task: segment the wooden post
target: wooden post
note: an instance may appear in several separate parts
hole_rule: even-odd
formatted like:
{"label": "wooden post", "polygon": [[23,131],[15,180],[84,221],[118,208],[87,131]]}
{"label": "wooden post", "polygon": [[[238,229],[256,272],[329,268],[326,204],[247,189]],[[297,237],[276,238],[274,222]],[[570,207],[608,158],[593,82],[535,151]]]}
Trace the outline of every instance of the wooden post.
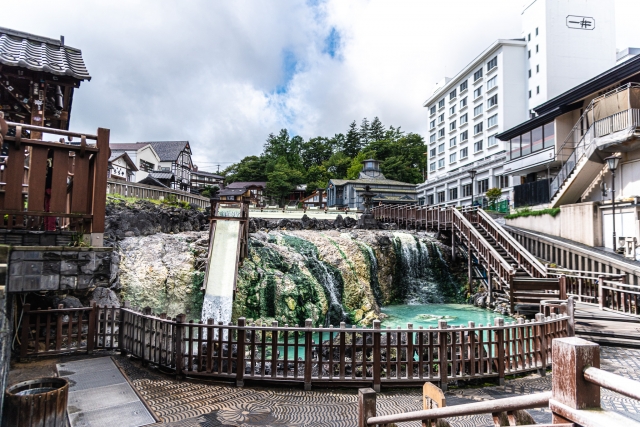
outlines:
{"label": "wooden post", "polygon": [[602,310],[604,309],[605,302],[604,300],[605,298],[603,286],[604,286],[604,277],[602,276],[598,276],[598,297],[599,309]]}
{"label": "wooden post", "polygon": [[439,357],[439,363],[438,368],[440,379],[440,386],[441,390],[445,391],[447,390],[448,370],[448,350],[447,346],[448,342],[447,322],[439,319],[438,324],[438,328],[440,331],[438,333]]}
{"label": "wooden post", "polygon": [[[95,301],[90,301],[91,310],[89,313],[89,317],[87,339],[87,353],[92,355],[97,339],[97,333],[96,324],[98,319],[99,313]],[[105,322],[104,327],[106,331],[107,324],[106,319],[106,309],[105,312]],[[82,331],[78,331],[78,337],[80,337]],[[106,342],[102,344],[104,344],[106,348]],[[78,315],[81,316],[81,314]]]}
{"label": "wooden post", "polygon": [[546,376],[546,370],[548,357],[547,350],[547,344],[545,330],[545,326],[543,323],[545,319],[544,313],[539,313],[535,315],[535,321],[540,324],[536,326],[537,334],[540,338],[540,345],[539,352],[541,361],[541,365],[538,369],[538,374],[541,376]]}
{"label": "wooden post", "polygon": [[456,261],[456,256],[455,237],[455,230],[452,226],[451,234],[452,233],[451,239],[452,257],[452,261]]}
{"label": "wooden post", "polygon": [[91,242],[92,246],[103,247],[103,235],[105,227],[106,194],[107,182],[108,160],[110,156],[110,152],[109,143],[110,133],[109,129],[98,128],[97,137],[97,147],[99,151],[96,155],[94,169],[92,198],[93,202],[91,211],[92,215]]}
{"label": "wooden post", "polygon": [[370,418],[376,416],[376,392],[370,388],[358,389],[358,427],[368,427],[367,420]]}
{"label": "wooden post", "polygon": [[472,263],[472,249],[470,237],[470,233],[468,236],[468,249],[467,253],[468,257],[468,289],[469,295],[471,295],[473,290],[472,287],[473,276]]}
{"label": "wooden post", "polygon": [[575,336],[575,300],[573,296],[570,296],[567,300],[567,314],[569,317],[567,325],[567,336],[571,337]]}
{"label": "wooden post", "polygon": [[[245,364],[245,355],[246,319],[243,317],[238,318],[237,341],[236,364],[236,386],[241,388],[244,384]],[[231,330],[228,331],[231,333]]]}
{"label": "wooden post", "polygon": [[[174,347],[175,351],[175,364],[176,378],[179,380],[184,377],[183,373],[184,367],[184,328],[182,325],[186,319],[186,314],[179,314],[176,318],[175,323],[176,321],[175,328],[176,326]],[[207,333],[212,333],[211,329]]]}
{"label": "wooden post", "polygon": [[492,301],[492,274],[490,265],[487,265],[487,270],[486,268],[487,276],[487,305],[489,305]]}
{"label": "wooden post", "polygon": [[142,361],[143,366],[148,366],[147,348],[149,335],[148,326],[148,317],[151,313],[151,307],[145,307],[143,312],[142,321],[141,345]]}
{"label": "wooden post", "polygon": [[126,312],[122,310],[122,308],[126,309],[130,308],[130,302],[125,300],[123,306],[120,310],[119,319],[119,331],[118,348],[122,356],[126,356],[128,352],[125,344],[126,334],[125,330],[126,326],[125,320]]}
{"label": "wooden post", "polygon": [[563,300],[567,299],[567,279],[565,275],[561,275],[559,279],[559,300]]}
{"label": "wooden post", "polygon": [[[304,390],[307,391],[311,390],[312,363],[312,330],[311,332],[312,324],[312,319],[305,319],[305,347],[304,370]],[[319,364],[319,368],[321,371],[321,367]]]}
{"label": "wooden post", "polygon": [[[373,389],[376,392],[380,392],[381,388],[381,342],[381,330],[380,332],[381,322],[378,320],[373,320],[373,325]],[[364,363],[365,357],[364,352],[363,355],[363,361]],[[353,360],[355,360],[355,355],[352,355]],[[374,406],[374,414],[375,412],[375,404]],[[367,365],[363,363],[364,367]],[[374,396],[374,403],[375,401],[375,394]],[[388,371],[386,375],[389,375]]]}
{"label": "wooden post", "polygon": [[[30,304],[24,304],[22,311],[22,323],[21,338],[20,355],[21,361],[27,357],[28,343],[30,328]],[[49,333],[49,331],[46,332]]]}
{"label": "wooden post", "polygon": [[579,410],[600,408],[600,386],[585,380],[584,370],[589,367],[600,368],[600,354],[598,345],[580,338],[571,337],[567,338],[558,338],[553,341],[553,364],[554,374],[552,380],[552,398],[548,404],[553,413],[552,423],[568,422],[563,416],[562,406]]}
{"label": "wooden post", "polygon": [[504,335],[504,318],[496,318],[493,325],[500,329],[496,329],[496,336],[497,356],[498,362],[499,384],[501,386],[505,384],[505,358]]}

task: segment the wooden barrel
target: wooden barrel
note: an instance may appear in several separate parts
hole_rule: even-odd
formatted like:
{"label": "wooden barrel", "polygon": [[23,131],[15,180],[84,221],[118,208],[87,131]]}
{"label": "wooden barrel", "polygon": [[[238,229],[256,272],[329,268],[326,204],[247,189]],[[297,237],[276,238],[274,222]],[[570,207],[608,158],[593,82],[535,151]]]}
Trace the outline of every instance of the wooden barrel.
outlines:
{"label": "wooden barrel", "polygon": [[66,415],[69,385],[68,380],[61,378],[41,378],[33,380],[19,382],[8,387],[5,392],[5,408],[2,425],[16,427],[61,427],[66,426]]}

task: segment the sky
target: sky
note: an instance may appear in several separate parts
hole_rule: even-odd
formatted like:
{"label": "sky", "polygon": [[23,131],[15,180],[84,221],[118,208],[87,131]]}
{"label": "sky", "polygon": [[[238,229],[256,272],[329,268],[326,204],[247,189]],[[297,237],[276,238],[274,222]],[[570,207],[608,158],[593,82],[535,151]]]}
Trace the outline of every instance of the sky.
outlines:
{"label": "sky", "polygon": [[[523,0],[172,0],[91,0],[21,1],[2,0],[0,26],[53,38],[64,35],[66,44],[80,49],[93,80],[83,83],[74,95],[71,129],[88,132],[102,126],[111,129],[111,141],[118,143],[161,140],[190,140],[195,163],[203,170],[216,171],[248,155],[259,154],[268,135],[284,128],[306,139],[346,132],[351,121],[378,116],[384,125],[401,126],[403,130],[427,135],[427,111],[421,105],[432,92],[435,84],[445,76],[453,76],[498,38],[520,38]],[[634,20],[640,12],[640,0],[600,0],[615,4],[617,47],[640,46],[640,33]]]}

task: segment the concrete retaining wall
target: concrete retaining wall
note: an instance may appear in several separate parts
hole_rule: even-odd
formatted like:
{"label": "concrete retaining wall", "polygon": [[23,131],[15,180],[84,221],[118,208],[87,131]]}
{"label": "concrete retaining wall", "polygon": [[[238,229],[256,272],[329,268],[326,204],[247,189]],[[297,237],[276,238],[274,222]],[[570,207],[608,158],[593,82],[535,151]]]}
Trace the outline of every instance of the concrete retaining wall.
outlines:
{"label": "concrete retaining wall", "polygon": [[553,218],[551,215],[533,216],[505,220],[507,225],[519,228],[543,233],[571,240],[591,246],[603,246],[602,239],[602,218],[598,208],[599,202],[588,202],[561,206],[561,212]]}

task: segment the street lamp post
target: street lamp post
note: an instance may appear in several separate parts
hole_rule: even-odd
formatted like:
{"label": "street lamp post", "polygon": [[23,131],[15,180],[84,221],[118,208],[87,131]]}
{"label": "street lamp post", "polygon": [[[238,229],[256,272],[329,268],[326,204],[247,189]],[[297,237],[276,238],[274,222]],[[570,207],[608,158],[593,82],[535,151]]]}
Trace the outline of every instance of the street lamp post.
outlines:
{"label": "street lamp post", "polygon": [[471,207],[473,207],[474,199],[474,179],[477,174],[477,171],[473,169],[468,171],[469,175],[471,178]]}
{"label": "street lamp post", "polygon": [[612,211],[613,233],[613,249],[615,253],[617,246],[616,242],[615,219],[615,172],[618,166],[621,157],[613,155],[608,157],[604,159],[607,163],[608,167],[612,174],[612,190],[611,188],[612,196],[611,195],[612,203]]}

